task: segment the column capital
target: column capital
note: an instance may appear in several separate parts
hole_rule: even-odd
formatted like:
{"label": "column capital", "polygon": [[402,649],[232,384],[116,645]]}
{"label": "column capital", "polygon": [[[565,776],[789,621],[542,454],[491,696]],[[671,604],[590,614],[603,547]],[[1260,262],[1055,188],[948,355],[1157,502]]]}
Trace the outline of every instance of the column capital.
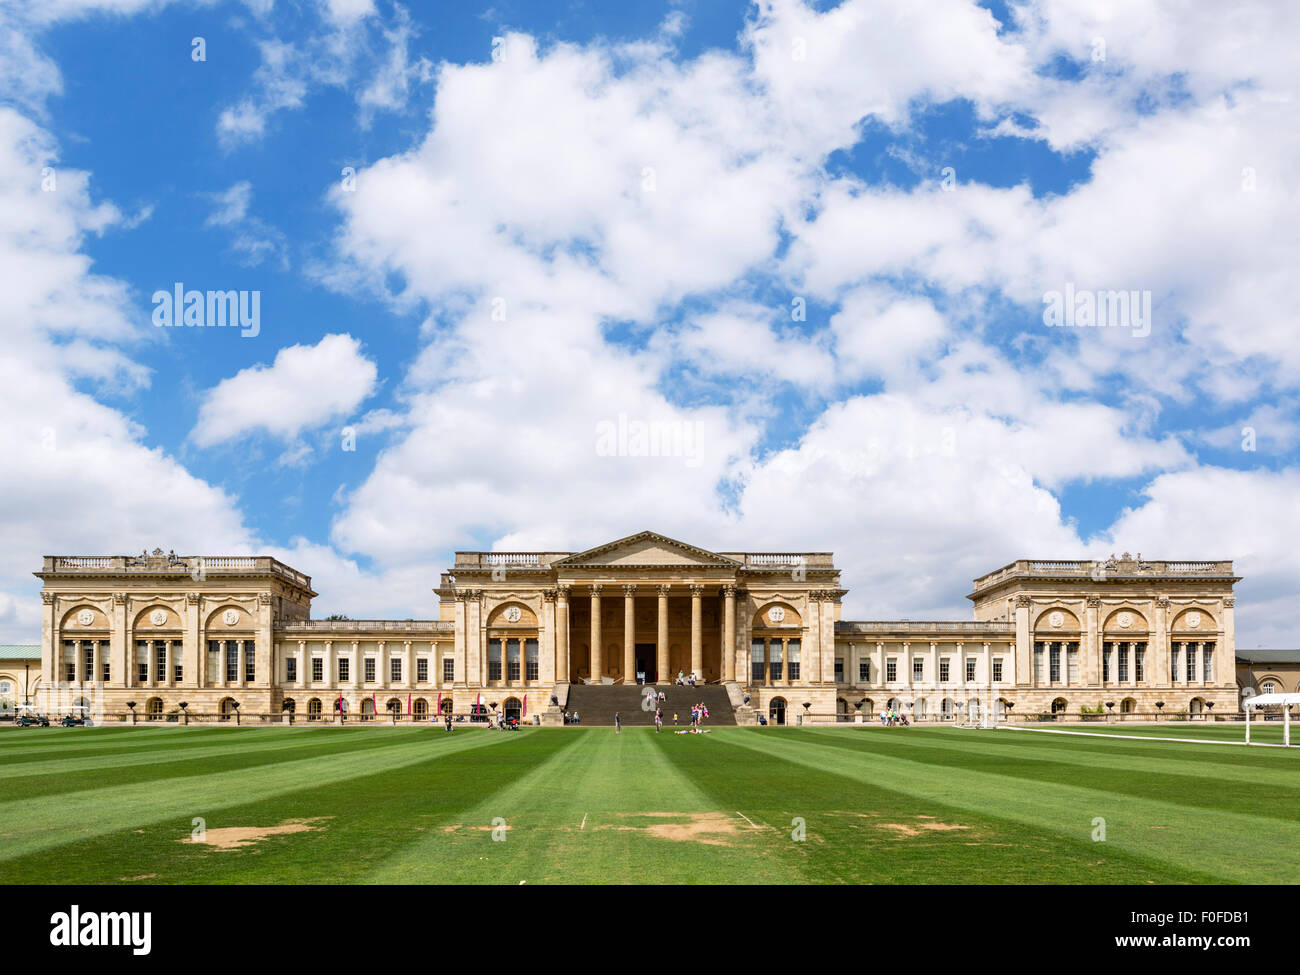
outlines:
{"label": "column capital", "polygon": [[656,585],[657,595],[661,597],[668,597],[671,593],[672,585],[664,584]]}
{"label": "column capital", "polygon": [[1229,596],[1223,598],[1222,603],[1225,608],[1234,608],[1235,604],[1235,597]]}
{"label": "column capital", "polygon": [[603,584],[599,583],[592,583],[589,588],[592,596],[599,597],[603,589]]}
{"label": "column capital", "polygon": [[688,586],[690,594],[694,597],[701,597],[705,591],[705,586],[697,584],[692,584]]}
{"label": "column capital", "polygon": [[1015,604],[1017,608],[1027,608],[1032,605],[1032,597],[1022,594],[1016,597]]}
{"label": "column capital", "polygon": [[1095,609],[1100,607],[1101,603],[1101,598],[1098,596],[1088,596],[1086,599],[1086,606],[1090,609]]}
{"label": "column capital", "polygon": [[727,598],[733,598],[737,592],[737,587],[732,584],[724,584],[721,588],[721,594]]}
{"label": "column capital", "polygon": [[47,605],[52,605],[55,601],[55,596],[53,592],[42,590],[41,594],[43,603]]}
{"label": "column capital", "polygon": [[556,589],[552,588],[547,588],[542,591],[543,600],[547,603],[552,603],[556,601],[558,593]]}
{"label": "column capital", "polygon": [[637,584],[623,584],[622,589],[625,595],[630,597],[635,595],[638,589]]}
{"label": "column capital", "polygon": [[567,602],[571,593],[572,587],[569,585],[565,585],[561,584],[556,586],[555,591],[557,600],[561,602]]}
{"label": "column capital", "polygon": [[1155,601],[1156,608],[1165,609],[1165,610],[1169,609],[1171,604],[1170,598],[1166,596],[1160,596]]}

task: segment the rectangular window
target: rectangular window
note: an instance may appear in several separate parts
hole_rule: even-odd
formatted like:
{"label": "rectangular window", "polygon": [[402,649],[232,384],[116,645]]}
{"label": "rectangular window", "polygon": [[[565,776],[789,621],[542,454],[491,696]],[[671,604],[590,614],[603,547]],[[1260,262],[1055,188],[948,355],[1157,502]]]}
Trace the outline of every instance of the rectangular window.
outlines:
{"label": "rectangular window", "polygon": [[859,659],[858,679],[860,683],[870,683],[871,678],[870,673],[870,661],[867,659]]}
{"label": "rectangular window", "polygon": [[488,641],[488,680],[500,680],[502,676],[502,653],[501,640],[497,639],[492,639]]}
{"label": "rectangular window", "polygon": [[1061,683],[1061,643],[1052,642],[1049,650],[1050,658],[1050,683]]}
{"label": "rectangular window", "polygon": [[221,641],[211,640],[208,645],[207,664],[207,681],[211,684],[218,682],[221,669]]}
{"label": "rectangular window", "polygon": [[914,681],[921,681],[924,677],[924,661],[920,658],[913,658],[912,665],[912,676]]}
{"label": "rectangular window", "polygon": [[66,682],[71,683],[75,682],[76,658],[76,641],[65,641],[63,645],[64,649],[65,674]]}
{"label": "rectangular window", "polygon": [[1040,684],[1044,682],[1044,654],[1045,644],[1037,641],[1034,645],[1034,661],[1033,665],[1035,682]]}
{"label": "rectangular window", "polygon": [[225,679],[227,683],[236,683],[238,680],[238,655],[240,647],[240,641],[225,641],[225,663],[226,675]]}
{"label": "rectangular window", "polygon": [[402,680],[402,662],[400,658],[395,657],[390,659],[390,681],[394,683],[400,683]]}
{"label": "rectangular window", "polygon": [[1111,656],[1114,644],[1109,643],[1105,643],[1102,649],[1102,678],[1103,682],[1109,682],[1111,669]]}
{"label": "rectangular window", "polygon": [[1068,683],[1076,685],[1079,683],[1079,644],[1074,642],[1067,644],[1067,679]]}
{"label": "rectangular window", "polygon": [[507,680],[516,682],[520,680],[521,669],[520,650],[520,640],[516,639],[505,640],[507,657]]}
{"label": "rectangular window", "polygon": [[946,684],[950,679],[950,662],[949,658],[941,658],[939,664],[939,681]]}
{"label": "rectangular window", "polygon": [[778,640],[772,640],[769,644],[769,675],[771,681],[777,681],[782,679],[783,671],[782,643]]}
{"label": "rectangular window", "polygon": [[[166,643],[160,641],[155,643],[156,673],[158,674],[161,681],[165,682],[167,674],[167,657]],[[93,673],[93,665],[88,665],[87,669],[87,673]]]}
{"label": "rectangular window", "polygon": [[285,660],[285,680],[288,682],[296,682],[297,678],[297,659],[294,657],[287,657]]}
{"label": "rectangular window", "polygon": [[1137,643],[1134,647],[1134,678],[1135,682],[1144,682],[1144,663],[1146,643]]}
{"label": "rectangular window", "polygon": [[416,660],[416,678],[418,683],[428,683],[429,663],[428,659],[423,657]]}
{"label": "rectangular window", "polygon": [[[797,639],[788,640],[788,658],[786,662],[788,670],[788,678],[792,681],[798,680],[800,676],[801,656],[801,642]],[[840,665],[836,677],[837,681],[842,682],[843,678],[842,667],[842,661],[838,661]]]}
{"label": "rectangular window", "polygon": [[976,671],[977,662],[974,658],[966,659],[965,666],[965,679],[967,683],[972,683],[977,680]]}
{"label": "rectangular window", "polygon": [[370,657],[364,658],[364,681],[370,683],[374,683],[377,679],[376,675],[377,669],[377,665],[376,658]]}
{"label": "rectangular window", "polygon": [[446,683],[454,683],[454,667],[455,669],[454,658],[448,658],[443,659],[443,681]]}
{"label": "rectangular window", "polygon": [[311,663],[312,667],[311,674],[311,678],[313,682],[323,682],[324,659],[320,657],[313,657]]}
{"label": "rectangular window", "polygon": [[[180,660],[180,655],[178,652],[175,656],[176,661],[173,668],[174,674],[174,683],[180,683],[183,679],[183,666]],[[108,680],[107,668],[105,668],[104,680]]]}
{"label": "rectangular window", "polygon": [[248,683],[254,681],[256,677],[255,655],[256,651],[254,641],[244,641],[245,679]]}
{"label": "rectangular window", "polygon": [[528,682],[536,682],[540,679],[539,662],[539,641],[535,639],[526,639],[525,644],[525,677]]}
{"label": "rectangular window", "polygon": [[1196,677],[1197,649],[1197,644],[1187,644],[1185,673],[1187,682],[1195,681]]}
{"label": "rectangular window", "polygon": [[1180,644],[1172,644],[1169,651],[1170,667],[1170,675],[1171,681],[1177,681],[1179,678],[1179,648]]}
{"label": "rectangular window", "polygon": [[893,683],[897,681],[897,675],[898,663],[896,658],[888,658],[886,665],[886,682]]}
{"label": "rectangular window", "polygon": [[760,684],[765,682],[765,670],[764,641],[760,639],[752,640],[751,649],[751,682]]}
{"label": "rectangular window", "polygon": [[339,683],[345,683],[349,682],[350,668],[350,660],[346,658],[339,658],[337,661],[337,670],[338,674],[337,679]]}
{"label": "rectangular window", "polygon": [[995,658],[993,661],[993,674],[992,678],[994,682],[1003,682],[1003,658]]}
{"label": "rectangular window", "polygon": [[138,683],[145,685],[148,681],[149,654],[148,641],[137,641],[136,648],[136,656]]}
{"label": "rectangular window", "polygon": [[87,681],[94,682],[94,665],[93,661],[94,651],[93,644],[87,642],[83,647],[83,672]]}
{"label": "rectangular window", "polygon": [[1118,675],[1119,682],[1123,683],[1128,681],[1129,667],[1129,656],[1130,646],[1127,642],[1118,646]]}
{"label": "rectangular window", "polygon": [[1206,643],[1203,645],[1202,660],[1202,666],[1203,680],[1207,683],[1213,683],[1214,679],[1213,661],[1214,643]]}

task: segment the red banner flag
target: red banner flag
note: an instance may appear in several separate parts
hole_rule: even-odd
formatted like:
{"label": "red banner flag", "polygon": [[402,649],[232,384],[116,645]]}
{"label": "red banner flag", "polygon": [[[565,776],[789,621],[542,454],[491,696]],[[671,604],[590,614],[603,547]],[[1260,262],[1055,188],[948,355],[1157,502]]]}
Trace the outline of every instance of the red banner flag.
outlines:
{"label": "red banner flag", "polygon": [[412,715],[412,708],[411,695],[408,691],[408,717]]}
{"label": "red banner flag", "polygon": [[521,712],[521,718],[526,717],[527,709],[527,694],[525,694],[523,700]]}

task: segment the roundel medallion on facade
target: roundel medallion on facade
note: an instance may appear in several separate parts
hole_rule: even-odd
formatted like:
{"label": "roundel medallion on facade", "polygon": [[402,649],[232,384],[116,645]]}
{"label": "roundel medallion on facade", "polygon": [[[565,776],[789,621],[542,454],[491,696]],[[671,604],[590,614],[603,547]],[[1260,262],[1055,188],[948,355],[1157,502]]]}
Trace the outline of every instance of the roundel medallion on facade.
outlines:
{"label": "roundel medallion on facade", "polygon": [[507,622],[512,623],[518,622],[521,618],[521,609],[517,606],[510,606],[505,611],[504,616]]}
{"label": "roundel medallion on facade", "polygon": [[224,611],[222,615],[223,622],[228,626],[234,626],[239,620],[239,614],[238,610],[232,608]]}
{"label": "roundel medallion on facade", "polygon": [[1189,612],[1186,617],[1186,621],[1189,628],[1198,628],[1201,623],[1201,614],[1198,612]]}
{"label": "roundel medallion on facade", "polygon": [[1127,628],[1131,627],[1133,620],[1132,614],[1128,612],[1121,612],[1117,618],[1118,625],[1123,628]]}
{"label": "roundel medallion on facade", "polygon": [[785,611],[783,607],[779,606],[772,606],[768,612],[768,618],[771,622],[778,623],[782,622],[785,617]]}
{"label": "roundel medallion on facade", "polygon": [[1049,617],[1049,622],[1052,627],[1057,628],[1061,627],[1064,622],[1064,615],[1059,611],[1053,611]]}
{"label": "roundel medallion on facade", "polygon": [[167,613],[162,609],[154,609],[150,615],[150,621],[155,626],[163,626],[167,619]]}
{"label": "roundel medallion on facade", "polygon": [[94,620],[94,614],[92,610],[88,609],[82,609],[77,614],[76,619],[78,624],[82,626],[90,626]]}

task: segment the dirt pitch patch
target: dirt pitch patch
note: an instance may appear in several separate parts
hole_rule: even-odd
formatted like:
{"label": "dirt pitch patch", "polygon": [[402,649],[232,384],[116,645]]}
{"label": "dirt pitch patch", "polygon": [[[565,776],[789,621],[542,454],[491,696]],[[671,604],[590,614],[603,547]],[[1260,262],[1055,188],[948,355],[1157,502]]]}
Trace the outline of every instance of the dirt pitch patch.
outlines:
{"label": "dirt pitch patch", "polygon": [[262,827],[230,827],[207,829],[202,840],[196,840],[192,836],[183,838],[180,842],[192,845],[209,846],[222,850],[238,849],[256,844],[272,836],[291,834],[320,830],[325,828],[319,824],[332,817],[319,817],[303,819],[289,819],[276,826]]}

